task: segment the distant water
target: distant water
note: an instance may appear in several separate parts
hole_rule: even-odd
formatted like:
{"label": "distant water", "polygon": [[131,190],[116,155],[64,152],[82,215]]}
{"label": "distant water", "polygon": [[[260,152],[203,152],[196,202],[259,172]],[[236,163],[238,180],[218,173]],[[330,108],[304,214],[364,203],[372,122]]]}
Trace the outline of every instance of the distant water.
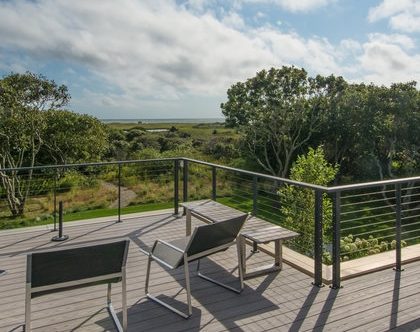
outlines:
{"label": "distant water", "polygon": [[171,119],[100,119],[102,122],[107,123],[139,123],[139,122],[147,124],[148,123],[208,123],[223,122],[226,120],[223,118],[175,118]]}

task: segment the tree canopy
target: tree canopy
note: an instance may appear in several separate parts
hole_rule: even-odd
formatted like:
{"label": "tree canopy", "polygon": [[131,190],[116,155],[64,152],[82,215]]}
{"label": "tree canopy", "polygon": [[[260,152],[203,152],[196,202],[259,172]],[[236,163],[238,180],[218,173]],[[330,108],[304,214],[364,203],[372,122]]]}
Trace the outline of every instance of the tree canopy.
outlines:
{"label": "tree canopy", "polygon": [[[43,76],[29,73],[17,74],[13,73],[0,79],[0,169],[30,167],[41,164],[51,164],[81,161],[98,160],[106,147],[106,133],[101,123],[96,119],[61,109],[68,104],[70,97],[66,86],[57,84]],[[33,170],[29,168],[24,179],[16,172],[8,171],[0,171],[1,184],[6,194],[8,205],[13,216],[19,216],[23,214],[25,204],[31,185]]]}
{"label": "tree canopy", "polygon": [[316,132],[320,131],[325,114],[347,85],[341,77],[326,77],[318,76],[314,78],[309,77],[305,70],[294,67],[283,67],[278,69],[263,70],[257,73],[255,77],[249,79],[245,82],[238,82],[227,91],[227,102],[221,104],[222,111],[226,118],[226,125],[240,128],[243,135],[243,145],[245,153],[256,161],[264,171],[277,176],[286,177],[289,171],[290,166],[297,153],[305,147]]}
{"label": "tree canopy", "polygon": [[350,84],[341,77],[332,76],[322,76],[310,77],[305,70],[294,67],[284,67],[260,71],[253,77],[233,85],[227,92],[227,101],[221,104],[221,109],[226,118],[226,124],[239,130],[242,135],[242,156],[257,163],[259,170],[283,177],[288,177],[291,164],[299,154],[305,153],[310,147],[324,146],[325,156],[329,162],[340,166],[340,172],[335,181],[348,182],[366,180],[375,180],[412,175],[420,171],[420,93],[416,86],[416,82],[396,83],[389,87],[370,84]]}

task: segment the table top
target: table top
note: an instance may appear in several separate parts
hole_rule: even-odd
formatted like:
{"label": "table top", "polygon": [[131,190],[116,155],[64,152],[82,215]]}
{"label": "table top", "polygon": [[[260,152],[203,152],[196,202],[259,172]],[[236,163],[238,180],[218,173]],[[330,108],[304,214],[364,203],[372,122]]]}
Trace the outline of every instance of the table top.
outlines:
{"label": "table top", "polygon": [[264,243],[276,240],[287,240],[299,236],[299,234],[293,231],[283,228],[279,226],[272,226],[270,227],[265,227],[257,230],[249,231],[241,233],[241,235],[257,243]]}
{"label": "table top", "polygon": [[213,222],[218,222],[241,216],[245,213],[238,210],[217,202],[212,200],[202,200],[198,201],[186,202],[179,204],[187,209],[194,215],[203,217]]}
{"label": "table top", "polygon": [[[181,203],[180,205],[184,207],[190,211],[192,215],[206,219],[212,222],[219,222],[240,216],[244,214],[244,212],[238,210],[215,201],[211,200],[201,200],[195,201]],[[293,231],[274,225],[270,227],[264,227],[256,230],[248,231],[241,233],[243,236],[257,243],[264,243],[276,240],[287,240],[300,235]]]}

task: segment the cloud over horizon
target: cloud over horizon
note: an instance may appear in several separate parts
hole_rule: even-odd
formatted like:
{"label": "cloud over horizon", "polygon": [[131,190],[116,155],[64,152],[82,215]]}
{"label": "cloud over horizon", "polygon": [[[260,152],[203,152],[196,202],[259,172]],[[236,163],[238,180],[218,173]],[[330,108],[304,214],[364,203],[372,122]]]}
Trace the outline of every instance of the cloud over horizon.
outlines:
{"label": "cloud over horizon", "polygon": [[[100,92],[87,85],[81,90],[85,99],[99,98],[104,108],[114,109],[120,104],[129,109],[136,109],[136,105],[164,105],[189,98],[222,98],[229,86],[238,81],[253,76],[259,70],[273,66],[292,65],[303,67],[312,74],[341,75],[354,81],[371,81],[381,84],[388,84],[395,81],[409,81],[420,77],[420,59],[415,39],[405,34],[408,28],[397,34],[370,33],[364,41],[346,38],[335,44],[326,37],[313,34],[304,36],[296,31],[267,22],[254,26],[236,9],[249,3],[270,3],[291,12],[306,12],[338,2],[326,0],[309,1],[265,0],[235,0],[230,8],[216,12],[208,6],[217,1],[205,0],[189,0],[186,6],[170,0],[142,1],[126,0],[120,1],[46,0],[32,1],[19,0],[12,2],[0,2],[0,59],[4,59],[1,71],[20,71],[46,68],[51,63],[58,63],[69,68],[82,68],[88,82],[99,81],[105,88]],[[411,8],[413,1],[402,0],[405,6],[390,6],[391,1],[386,0],[369,11],[368,18],[372,22],[404,13],[405,8]]]}

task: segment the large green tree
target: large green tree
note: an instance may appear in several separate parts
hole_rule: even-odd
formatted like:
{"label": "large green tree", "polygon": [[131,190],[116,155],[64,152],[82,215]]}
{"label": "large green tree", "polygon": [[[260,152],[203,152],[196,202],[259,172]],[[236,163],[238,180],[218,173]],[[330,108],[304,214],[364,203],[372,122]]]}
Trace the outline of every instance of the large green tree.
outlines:
{"label": "large green tree", "polygon": [[108,147],[108,132],[106,126],[100,121],[94,117],[65,110],[50,110],[43,113],[45,128],[43,135],[44,143],[41,148],[39,162],[43,164],[64,164],[95,161],[99,161],[106,151]]}
{"label": "large green tree", "polygon": [[286,177],[292,162],[298,152],[303,150],[316,133],[320,131],[326,111],[334,102],[345,88],[346,84],[342,78],[333,76],[327,77],[318,76],[314,78],[309,77],[305,70],[294,67],[283,67],[279,69],[262,70],[253,77],[244,82],[238,82],[227,91],[227,102],[220,104],[228,126],[237,127],[243,135],[243,145],[246,155],[255,160],[264,171],[277,176]]}
{"label": "large green tree", "polygon": [[[11,74],[0,80],[0,169],[9,168],[31,167],[35,165],[37,156],[44,142],[43,135],[45,128],[42,111],[49,109],[54,109],[62,107],[68,103],[70,96],[65,86],[59,86],[53,81],[47,79],[41,75],[29,73],[23,74]],[[23,214],[25,204],[30,188],[33,172],[30,168],[23,181],[17,171],[0,171],[1,183],[5,191],[8,205],[13,216],[18,216]]]}
{"label": "large green tree", "polygon": [[379,180],[412,175],[419,171],[419,153],[420,139],[417,133],[420,125],[420,94],[414,82],[393,84],[389,87],[383,86],[356,84],[349,85],[333,107],[329,108],[319,143],[324,144],[327,158],[335,163],[340,164],[341,173],[351,180]]}
{"label": "large green tree", "polygon": [[[68,102],[70,97],[66,86],[57,84],[41,75],[30,73],[23,74],[11,74],[0,80],[0,183],[11,213],[14,217],[23,215],[26,201],[31,188],[34,172],[32,167],[36,165],[98,160],[106,148],[107,133],[100,121],[91,117],[61,110]],[[16,169],[26,167],[25,171]]]}

